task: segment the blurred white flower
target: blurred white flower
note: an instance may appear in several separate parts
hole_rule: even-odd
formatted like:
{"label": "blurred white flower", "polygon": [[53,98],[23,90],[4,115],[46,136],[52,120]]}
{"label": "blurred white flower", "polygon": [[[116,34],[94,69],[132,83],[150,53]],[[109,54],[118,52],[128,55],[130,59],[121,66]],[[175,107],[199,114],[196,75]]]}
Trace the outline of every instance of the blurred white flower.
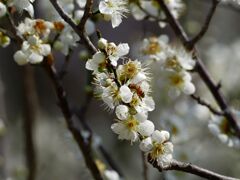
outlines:
{"label": "blurred white flower", "polygon": [[168,47],[168,45],[169,39],[167,35],[162,35],[158,37],[153,37],[147,38],[143,40],[143,45],[141,50],[143,54],[147,56],[146,59],[148,59],[150,58],[151,60],[163,62],[166,58],[166,51]]}
{"label": "blurred white flower", "polygon": [[0,4],[0,18],[4,16],[5,16],[6,12],[7,14],[7,9],[5,5],[5,3],[4,5],[1,1]]}
{"label": "blurred white flower", "polygon": [[190,95],[194,93],[195,91],[195,87],[193,83],[190,81],[192,80],[191,75],[187,72],[185,71],[175,72],[169,71],[171,72],[166,72],[166,74],[169,86],[169,96],[174,97],[172,98],[179,96],[181,92],[182,92],[187,95]]}
{"label": "blurred white flower", "polygon": [[165,166],[169,164],[172,161],[173,145],[169,140],[170,136],[169,132],[165,131],[160,131],[156,130],[152,133],[151,137],[145,138],[147,139],[142,140],[139,146],[142,151],[148,153],[152,160],[157,160],[158,164],[161,166]]}
{"label": "blurred white flower", "polygon": [[172,70],[176,71],[187,70],[191,70],[193,69],[195,65],[195,61],[193,60],[192,55],[191,53],[186,51],[183,47],[170,47],[165,51],[166,55],[166,58],[164,63],[163,64],[163,68],[166,70]]}
{"label": "blurred white flower", "polygon": [[103,176],[104,180],[120,180],[120,176],[119,175],[116,171],[112,170],[106,170],[103,172]]}
{"label": "blurred white flower", "polygon": [[236,147],[240,148],[240,142],[238,138],[236,136],[233,129],[231,127],[228,120],[224,117],[215,115],[212,114],[211,119],[208,125],[208,127],[210,131],[214,136],[218,137],[218,138],[222,143],[226,144],[230,147]]}
{"label": "blurred white flower", "polygon": [[122,17],[126,16],[123,14],[128,12],[127,6],[127,0],[102,0],[101,2],[100,0],[99,9],[100,13],[102,13],[107,20],[111,20],[112,24],[113,29],[114,28],[118,26],[119,26],[122,21]]}

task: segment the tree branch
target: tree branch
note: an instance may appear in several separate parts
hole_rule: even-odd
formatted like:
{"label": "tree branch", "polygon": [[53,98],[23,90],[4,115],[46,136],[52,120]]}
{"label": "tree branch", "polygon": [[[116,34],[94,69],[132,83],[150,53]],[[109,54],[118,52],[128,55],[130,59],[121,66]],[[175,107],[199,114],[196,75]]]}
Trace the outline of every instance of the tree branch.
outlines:
{"label": "tree branch", "polygon": [[144,180],[148,180],[148,165],[146,159],[145,153],[143,152],[141,152],[142,160],[143,174],[143,178]]}
{"label": "tree branch", "polygon": [[28,175],[27,180],[35,180],[36,178],[36,171],[37,167],[36,152],[34,142],[34,135],[33,137],[34,131],[34,124],[36,116],[37,102],[37,96],[35,87],[34,72],[32,68],[33,67],[27,66],[23,68],[24,72],[23,76],[24,90],[25,108],[25,112],[23,124],[23,128],[25,141],[25,153],[26,163],[28,170]]}
{"label": "tree branch", "polygon": [[85,26],[86,22],[91,15],[92,14],[92,10],[93,0],[87,0],[86,3],[83,16],[80,22],[77,27],[78,27],[81,32],[84,32],[85,30]]}
{"label": "tree branch", "polygon": [[[94,53],[98,51],[97,50],[96,48],[92,43],[89,38],[86,34],[85,32],[80,29],[79,28],[77,24],[66,14],[59,4],[57,0],[50,0],[51,3],[56,10],[59,14],[72,28],[79,36],[83,41],[89,50]],[[86,24],[84,23],[84,24],[82,23],[84,25]],[[87,0],[90,1],[92,0]],[[85,21],[81,21],[83,22]]]}
{"label": "tree branch", "polygon": [[[75,126],[73,121],[72,118],[72,114],[68,103],[66,97],[66,93],[62,86],[62,85],[61,81],[60,81],[55,68],[53,65],[48,65],[50,64],[46,63],[45,62],[44,67],[54,86],[59,101],[59,105],[64,116],[68,127],[83,154],[83,156],[85,160],[87,166],[91,172],[95,180],[103,180],[99,171],[98,167],[97,167],[91,152],[91,146],[89,146],[88,142],[87,144],[79,129]],[[48,61],[43,61],[46,62]]]}
{"label": "tree branch", "polygon": [[185,172],[202,177],[207,179],[216,180],[238,180],[240,179],[225,176],[221,175],[203,168],[197,166],[190,163],[186,163],[174,160],[168,165],[163,167],[159,166],[156,160],[154,161],[151,160],[151,157],[148,157],[148,161],[157,169],[161,172],[164,171],[169,171],[173,170]]}
{"label": "tree branch", "polygon": [[[200,76],[212,94],[224,114],[224,115],[228,120],[230,124],[236,132],[236,134],[240,139],[240,128],[235,117],[233,115],[224,97],[220,91],[217,84],[214,82],[206,68],[201,59],[196,55],[195,57],[196,63],[195,70]],[[189,40],[187,35],[180,24],[173,16],[166,5],[164,1],[165,0],[157,0],[157,1],[166,15],[169,23],[175,33],[175,34],[181,41],[186,48],[188,48],[188,44]],[[197,51],[194,47],[195,54],[197,54]]]}
{"label": "tree branch", "polygon": [[191,95],[191,98],[197,101],[197,103],[206,107],[214,114],[219,116],[223,116],[224,114],[221,112],[217,110],[209,104],[203,100],[198,96],[194,95]]}
{"label": "tree branch", "polygon": [[220,1],[218,0],[212,0],[212,4],[211,9],[210,9],[205,21],[205,22],[202,27],[200,31],[193,39],[189,40],[187,44],[188,44],[188,49],[193,49],[194,45],[203,38],[203,37],[207,31],[210,24],[211,20]]}

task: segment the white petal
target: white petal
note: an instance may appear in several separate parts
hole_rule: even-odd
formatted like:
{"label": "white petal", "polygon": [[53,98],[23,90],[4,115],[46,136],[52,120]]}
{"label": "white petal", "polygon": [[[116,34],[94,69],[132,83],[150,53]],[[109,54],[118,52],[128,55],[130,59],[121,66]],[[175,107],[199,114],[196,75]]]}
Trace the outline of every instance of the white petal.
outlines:
{"label": "white petal", "polygon": [[115,123],[111,125],[111,128],[113,131],[114,132],[117,134],[121,134],[126,128],[124,124],[120,123]]}
{"label": "white petal", "polygon": [[133,93],[131,91],[128,86],[124,85],[122,87],[121,85],[119,92],[120,90],[119,94],[123,102],[128,103],[130,103],[132,100]]}
{"label": "white petal", "polygon": [[138,6],[133,3],[131,4],[130,5],[130,6],[132,14],[136,20],[141,20],[145,18],[146,16],[146,15]]}
{"label": "white petal", "polygon": [[227,143],[228,140],[228,136],[224,134],[219,134],[218,137],[222,143]]}
{"label": "white petal", "polygon": [[164,143],[164,152],[168,154],[172,154],[173,152],[173,144],[171,142],[168,142]]}
{"label": "white petal", "polygon": [[118,118],[118,119],[122,120],[127,119],[127,118],[129,114],[129,110],[127,106],[123,105],[118,105],[116,108],[116,112],[115,110],[116,115]]}
{"label": "white petal", "polygon": [[218,126],[216,124],[210,123],[209,125],[208,123],[208,127],[211,133],[217,136],[220,132],[220,130]]}
{"label": "white petal", "polygon": [[102,1],[99,3],[99,11],[103,14],[112,14],[113,12],[112,8],[110,8],[106,2]]}
{"label": "white petal", "polygon": [[146,96],[143,101],[144,101],[146,110],[149,111],[153,111],[155,108],[155,103],[152,97],[148,96]]}
{"label": "white petal", "polygon": [[105,49],[107,47],[107,43],[108,43],[106,39],[102,38],[100,38],[98,42],[98,47],[101,49]]}
{"label": "white petal", "polygon": [[118,45],[117,48],[117,55],[120,57],[125,55],[129,53],[129,49],[130,49],[128,44],[126,43],[122,43]]}
{"label": "white petal", "polygon": [[46,56],[50,54],[51,52],[51,46],[48,44],[44,44],[40,46],[41,50],[41,54],[44,56]]}
{"label": "white petal", "polygon": [[147,79],[146,75],[142,72],[139,72],[136,76],[135,75],[131,81],[131,83],[136,84],[141,83],[139,82],[143,81]]}
{"label": "white petal", "polygon": [[31,53],[29,57],[27,58],[29,58],[29,62],[33,64],[37,64],[43,61],[43,56],[37,53],[33,52],[34,53]]}
{"label": "white petal", "polygon": [[155,130],[152,134],[151,136],[153,141],[155,141],[159,143],[163,143],[164,141],[169,140],[170,136],[169,132],[165,131],[163,131]]}
{"label": "white petal", "polygon": [[143,121],[147,120],[148,114],[148,113],[144,111],[140,111],[142,112],[138,112],[134,117],[140,122],[144,122]]}
{"label": "white petal", "polygon": [[26,65],[28,63],[27,56],[20,50],[18,51],[14,54],[14,58],[15,62],[19,65]]}
{"label": "white petal", "polygon": [[34,17],[34,10],[33,5],[29,3],[29,5],[25,8],[24,9],[28,12],[31,17]]}
{"label": "white petal", "polygon": [[138,132],[143,136],[150,136],[154,131],[154,127],[155,129],[153,122],[152,122],[148,120],[145,121],[139,124],[138,128]]}
{"label": "white petal", "polygon": [[122,18],[120,14],[115,14],[111,16],[113,17],[111,19],[112,25],[113,29],[114,28],[118,26],[119,26],[122,21]]}
{"label": "white petal", "polygon": [[153,146],[152,139],[149,137],[141,141],[140,145],[139,143],[139,148],[144,152],[148,152],[152,150]]}
{"label": "white petal", "polygon": [[184,94],[189,95],[193,94],[195,91],[195,86],[190,82],[186,82],[183,88],[183,90]]}

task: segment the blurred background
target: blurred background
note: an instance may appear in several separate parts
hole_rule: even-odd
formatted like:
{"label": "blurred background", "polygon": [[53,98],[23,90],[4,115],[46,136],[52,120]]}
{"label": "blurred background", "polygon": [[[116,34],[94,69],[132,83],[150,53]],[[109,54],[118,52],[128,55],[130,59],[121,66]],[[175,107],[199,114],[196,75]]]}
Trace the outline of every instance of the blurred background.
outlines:
{"label": "blurred background", "polygon": [[[27,70],[19,66],[14,62],[13,57],[16,47],[12,45],[5,49],[0,49],[0,128],[0,179],[17,180],[25,180],[27,173],[25,158],[26,149],[25,145],[26,141],[25,137],[26,127],[23,122],[26,121],[26,101],[25,94],[30,91],[23,88],[26,81],[26,71],[33,71],[35,86],[32,87],[35,93],[32,93],[32,107],[36,115],[34,123],[34,142],[36,154],[37,170],[37,180],[73,180],[92,179],[86,167],[81,153],[66,127],[65,121],[59,108],[53,87],[49,79],[42,67],[32,67]],[[236,148],[231,148],[222,143],[210,133],[207,126],[210,119],[209,112],[205,107],[199,105],[188,96],[181,96],[176,99],[169,99],[159,70],[160,66],[153,64],[150,69],[152,74],[153,96],[156,103],[156,109],[150,114],[150,118],[159,129],[163,128],[172,132],[172,139],[174,143],[174,155],[176,159],[192,163],[225,175],[240,177],[240,151]],[[203,60],[216,82],[221,80],[223,92],[231,107],[240,110],[240,39],[239,35],[240,29],[239,21],[240,11],[237,7],[220,5],[216,12],[206,35],[198,45],[199,51]],[[117,136],[111,131],[110,127],[114,118],[114,114],[105,111],[102,102],[93,98],[89,105],[86,115],[87,122],[96,134],[97,143],[101,143],[119,166],[127,180],[135,180],[142,179],[142,165],[141,154],[136,144],[131,145],[127,142],[117,140]],[[165,33],[170,36],[171,42],[175,42],[175,38],[169,26],[161,30],[157,24],[146,20],[136,21],[129,15],[118,28],[113,30],[110,23],[101,21],[96,24],[96,28],[100,30],[104,38],[116,43],[125,42],[130,44],[132,58],[139,58],[139,45],[144,37],[157,36]],[[85,68],[85,62],[81,59],[79,54],[83,51],[83,46],[74,49],[66,74],[63,80],[63,85],[66,90],[70,104],[80,107],[85,103],[88,77]],[[194,36],[199,30],[207,15],[210,4],[208,0],[185,0],[187,8],[180,21],[190,36]],[[201,178],[182,173],[170,172],[160,173],[149,165],[151,180],[164,179],[168,180],[183,179],[196,180]],[[196,85],[198,94],[215,106],[215,102],[205,86],[195,73],[193,83]],[[39,16],[44,17],[47,13],[42,6],[52,6],[46,1],[35,0]],[[57,54],[57,68],[60,68],[64,61],[64,56]],[[92,37],[96,43],[96,33]]]}

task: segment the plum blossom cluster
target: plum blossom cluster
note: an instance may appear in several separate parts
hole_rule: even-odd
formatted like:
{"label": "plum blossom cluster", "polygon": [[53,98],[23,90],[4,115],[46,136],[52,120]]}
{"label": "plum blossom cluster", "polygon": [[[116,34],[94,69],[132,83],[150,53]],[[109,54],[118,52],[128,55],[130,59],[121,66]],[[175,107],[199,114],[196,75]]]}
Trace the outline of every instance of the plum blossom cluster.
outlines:
{"label": "plum blossom cluster", "polygon": [[[172,158],[173,146],[169,140],[170,136],[168,132],[155,130],[153,122],[148,119],[148,112],[155,110],[155,104],[153,99],[151,96],[151,91],[149,74],[146,67],[143,66],[139,60],[132,60],[126,57],[129,51],[129,46],[125,43],[121,43],[117,46],[114,42],[109,42],[105,39],[101,38],[98,43],[99,50],[93,55],[92,59],[89,59],[86,64],[86,68],[92,71],[95,78],[94,84],[96,85],[95,95],[103,100],[107,107],[115,112],[116,116],[116,122],[111,125],[111,129],[117,134],[119,139],[124,140],[128,140],[132,143],[137,141],[141,141],[140,145],[140,149],[150,155],[152,159],[157,160],[161,165],[170,162]],[[120,59],[123,60],[121,64],[118,63]]]}
{"label": "plum blossom cluster", "polygon": [[192,95],[195,91],[195,87],[192,81],[192,77],[189,71],[194,69],[195,63],[192,57],[191,53],[186,51],[183,47],[177,48],[169,45],[167,36],[162,35],[159,37],[153,37],[147,38],[143,40],[143,45],[141,50],[146,59],[155,61],[159,61],[160,65],[161,65],[161,69],[164,73],[167,83],[169,87],[169,96],[174,97],[179,96],[182,92],[187,95]]}
{"label": "plum blossom cluster", "polygon": [[[229,123],[228,119],[225,118],[227,117],[217,116],[212,114],[211,116],[211,120],[209,122],[208,127],[211,133],[219,139],[222,143],[226,144],[230,147],[240,148],[240,141],[237,137],[234,130],[232,128]],[[239,120],[240,114],[239,112],[234,110],[233,112]]]}
{"label": "plum blossom cluster", "polygon": [[25,65],[29,63],[32,64],[36,64],[41,63],[46,56],[50,55],[51,51],[51,47],[48,41],[49,36],[51,32],[52,31],[57,32],[61,31],[64,27],[64,25],[60,22],[51,22],[40,19],[34,19],[26,18],[23,22],[18,25],[17,29],[17,33],[19,37],[23,40],[21,48],[21,50],[19,50],[14,54],[14,58],[17,64],[21,65]]}
{"label": "plum blossom cluster", "polygon": [[[164,13],[162,12],[161,8],[158,3],[154,0],[149,0],[151,1],[145,0],[129,0],[129,5],[131,12],[133,16],[136,20],[142,20],[147,17],[151,18],[150,19],[150,20],[159,21],[159,22],[160,27],[164,27],[166,26],[166,22],[165,24],[164,20],[166,18]],[[165,2],[171,12],[176,19],[178,19],[181,15],[185,8],[185,6],[182,0],[165,0]]]}

